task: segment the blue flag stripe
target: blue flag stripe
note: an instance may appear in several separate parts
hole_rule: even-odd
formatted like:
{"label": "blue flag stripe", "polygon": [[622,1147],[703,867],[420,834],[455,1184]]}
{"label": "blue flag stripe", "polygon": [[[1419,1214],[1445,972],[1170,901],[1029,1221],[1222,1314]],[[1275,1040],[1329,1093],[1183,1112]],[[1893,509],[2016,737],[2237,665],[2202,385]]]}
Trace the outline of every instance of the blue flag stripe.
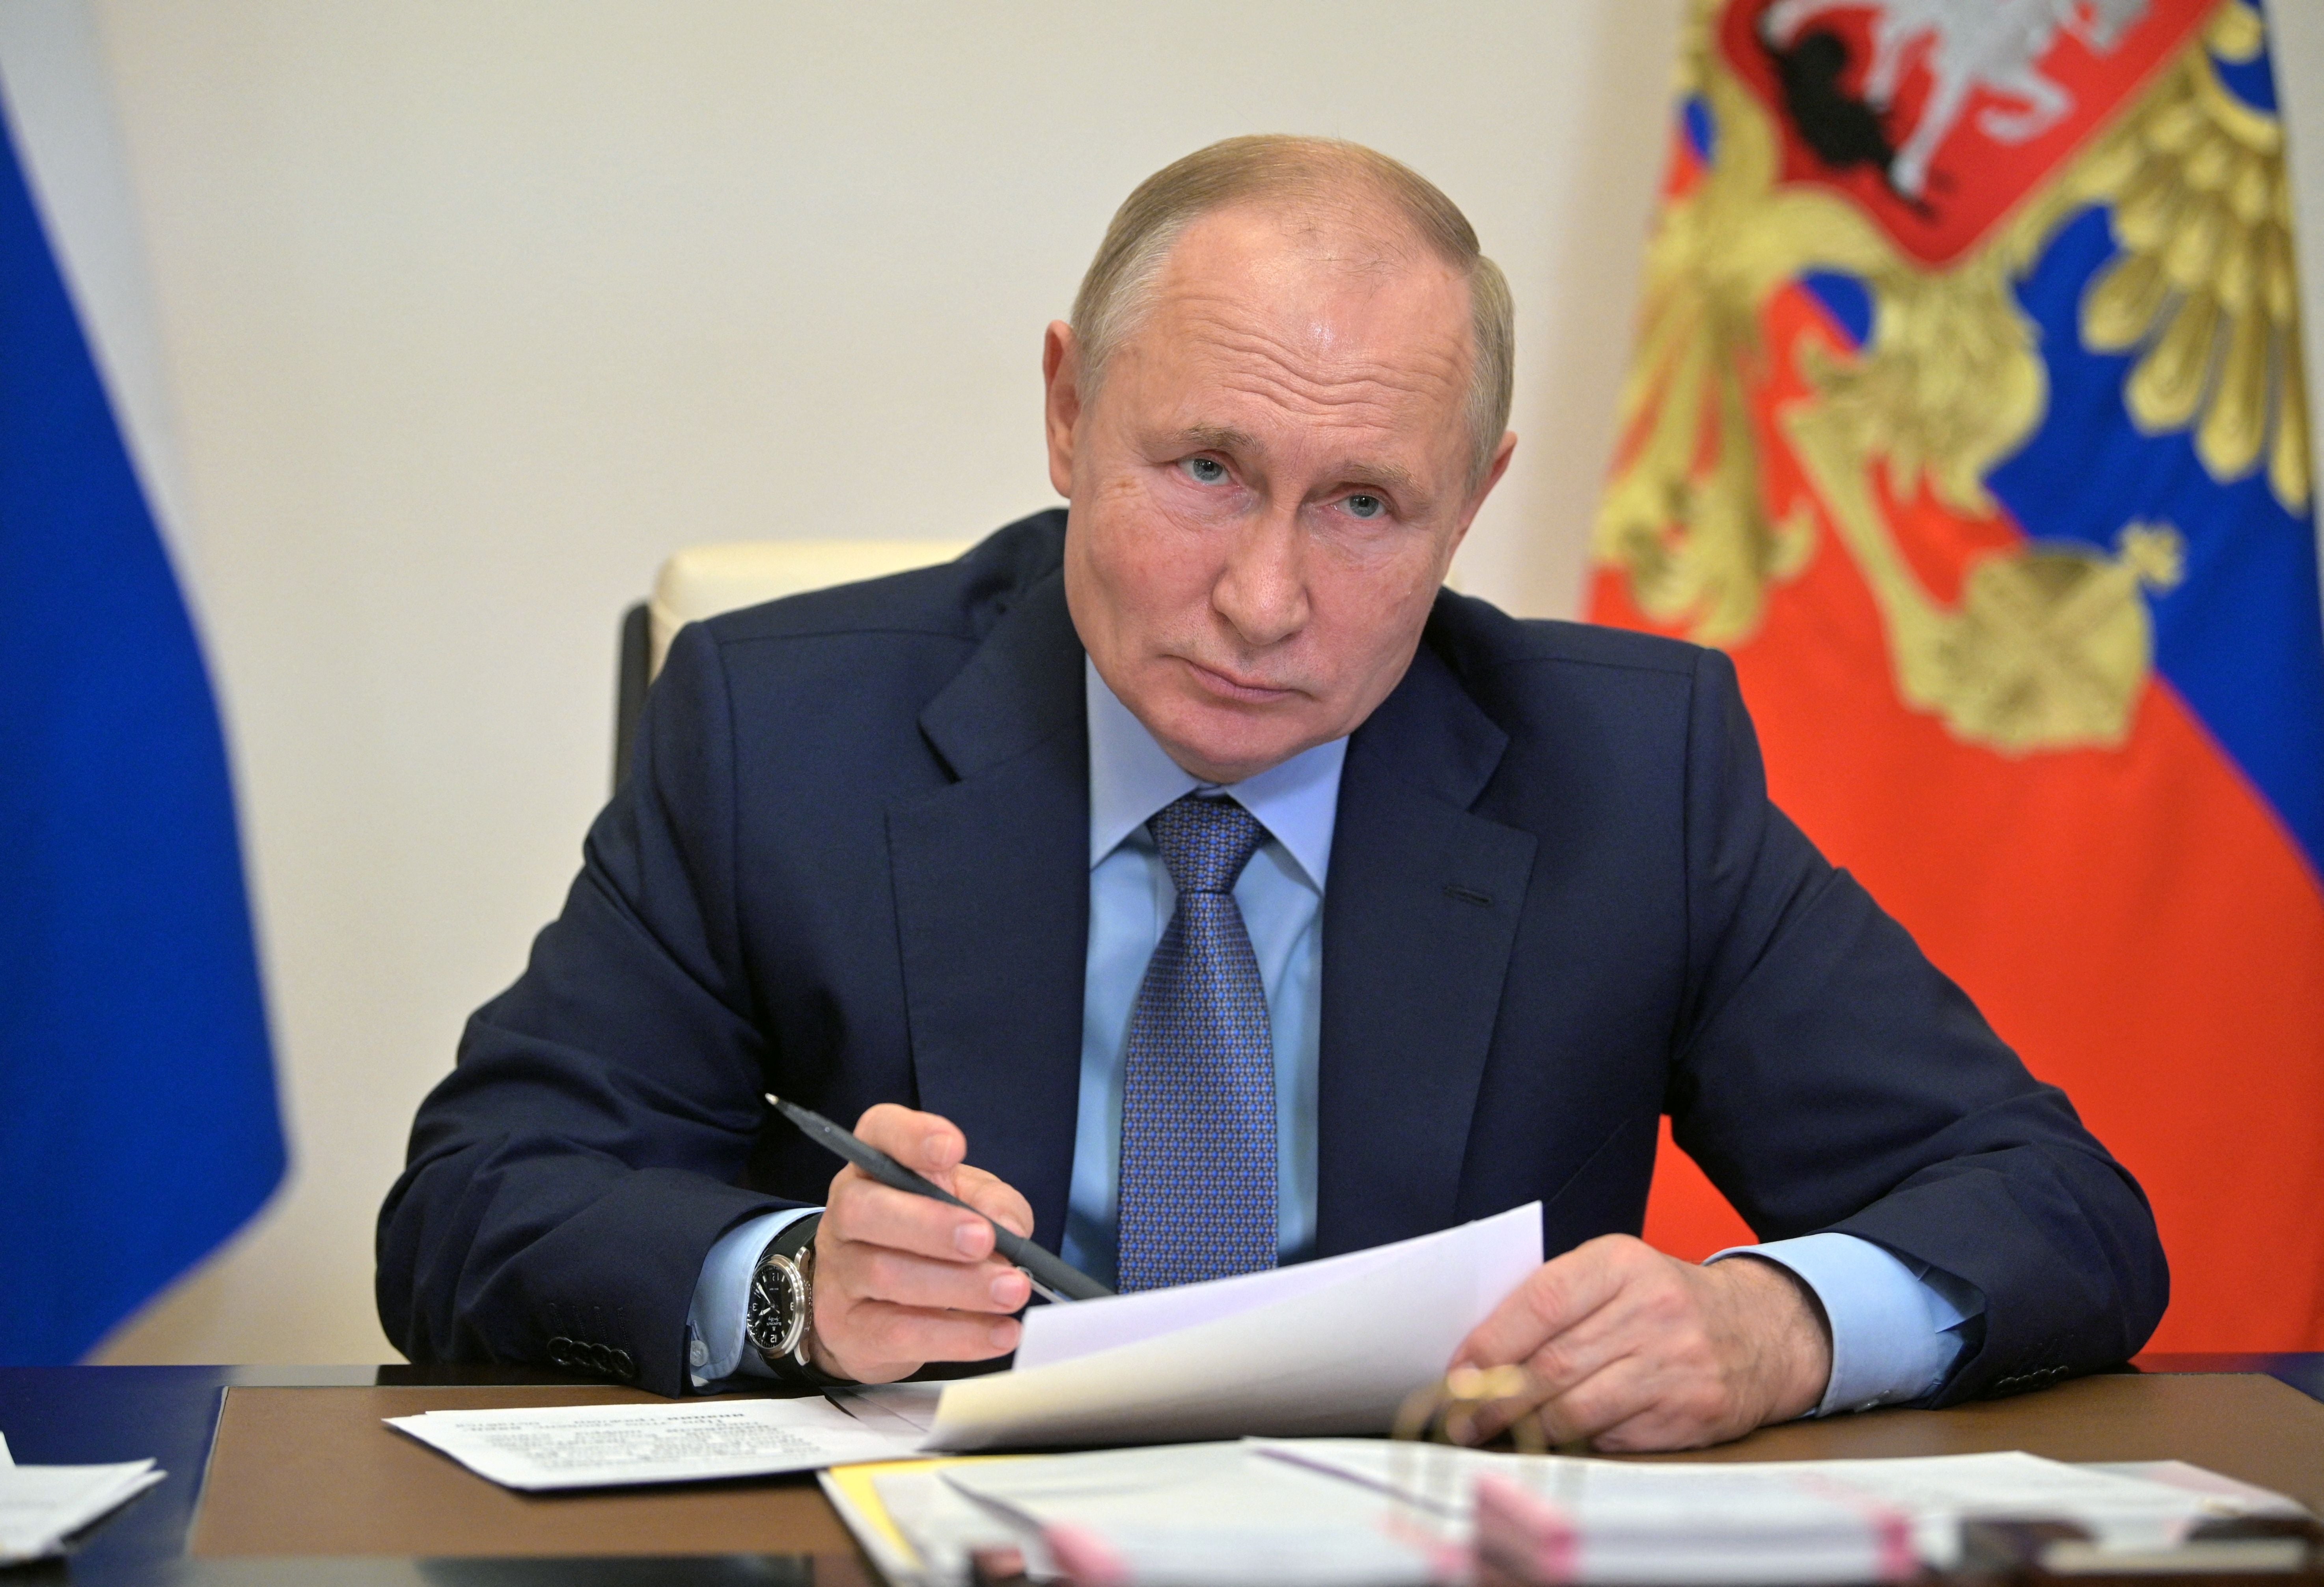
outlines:
{"label": "blue flag stripe", "polygon": [[2143,435],[2125,408],[2123,392],[2133,356],[2090,351],[2080,338],[2080,308],[2089,282],[2116,254],[2107,213],[2091,209],[2065,228],[2020,287],[2020,301],[2040,326],[2051,390],[2048,411],[2039,430],[2018,455],[1994,470],[1987,484],[2020,521],[2048,538],[2081,541],[2111,552],[2124,526],[2135,521],[2169,523],[2186,542],[2182,582],[2153,596],[2156,665],[2280,817],[2319,873],[2324,875],[2324,610],[2319,610],[2316,535],[2310,513],[2290,512],[2274,498],[2263,471],[2224,484],[2209,476],[2185,430]]}
{"label": "blue flag stripe", "polygon": [[28,189],[12,133],[0,142],[0,1364],[70,1361],[245,1222],[281,1179],[284,1151],[223,739],[190,619]]}

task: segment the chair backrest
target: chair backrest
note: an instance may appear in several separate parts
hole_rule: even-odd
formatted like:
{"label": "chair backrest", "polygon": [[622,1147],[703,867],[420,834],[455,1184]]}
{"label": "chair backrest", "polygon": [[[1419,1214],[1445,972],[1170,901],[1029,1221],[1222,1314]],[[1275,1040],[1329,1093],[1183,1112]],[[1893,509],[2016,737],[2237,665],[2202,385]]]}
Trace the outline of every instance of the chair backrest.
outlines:
{"label": "chair backrest", "polygon": [[970,540],[825,540],[723,542],[688,548],[671,556],[659,569],[650,599],[634,606],[623,616],[615,730],[613,780],[617,786],[628,765],[632,737],[649,685],[660,669],[673,639],[684,624],[783,596],[888,575],[950,560],[969,549]]}

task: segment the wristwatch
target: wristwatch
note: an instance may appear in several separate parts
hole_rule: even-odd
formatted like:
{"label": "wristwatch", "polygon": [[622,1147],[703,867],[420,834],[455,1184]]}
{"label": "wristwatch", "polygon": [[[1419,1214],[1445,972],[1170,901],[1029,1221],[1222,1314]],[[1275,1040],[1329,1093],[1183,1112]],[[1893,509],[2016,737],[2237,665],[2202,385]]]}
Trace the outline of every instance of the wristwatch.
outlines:
{"label": "wristwatch", "polygon": [[769,1367],[782,1374],[813,1370],[810,1354],[814,1296],[814,1236],[820,1219],[813,1215],[798,1220],[780,1232],[764,1249],[752,1274],[745,1321],[745,1336]]}

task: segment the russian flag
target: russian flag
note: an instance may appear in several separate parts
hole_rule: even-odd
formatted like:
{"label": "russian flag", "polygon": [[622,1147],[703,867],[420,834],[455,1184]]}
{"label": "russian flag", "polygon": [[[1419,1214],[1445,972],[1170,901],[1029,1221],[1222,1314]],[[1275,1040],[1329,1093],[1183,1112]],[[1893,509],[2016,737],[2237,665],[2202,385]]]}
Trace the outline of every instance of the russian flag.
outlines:
{"label": "russian flag", "polygon": [[193,622],[27,171],[27,102],[56,103],[51,83],[26,79],[55,61],[25,30],[87,28],[76,7],[21,7],[0,41],[8,121],[0,147],[0,1364],[69,1363],[247,1221],[282,1178],[285,1156],[224,737]]}
{"label": "russian flag", "polygon": [[[1685,63],[1686,88],[1618,465],[1600,516],[1594,616],[1720,643],[1733,653],[1779,803],[1911,929],[2042,1078],[2058,1084],[2149,1193],[2173,1273],[2156,1350],[2234,1352],[2324,1349],[2324,639],[2290,201],[2263,8],[2253,0],[2119,0],[2010,22],[1991,7],[1906,8],[1876,0],[1720,0]],[[1675,1152],[1659,1171],[1646,1237],[1688,1257],[1735,1241],[1740,1222]]]}

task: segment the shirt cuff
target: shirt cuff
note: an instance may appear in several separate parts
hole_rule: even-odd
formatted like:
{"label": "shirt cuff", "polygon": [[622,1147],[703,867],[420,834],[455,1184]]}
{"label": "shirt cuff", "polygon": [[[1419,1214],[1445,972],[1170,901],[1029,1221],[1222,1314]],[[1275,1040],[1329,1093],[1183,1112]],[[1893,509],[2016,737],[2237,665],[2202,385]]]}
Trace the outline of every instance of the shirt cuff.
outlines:
{"label": "shirt cuff", "polygon": [[695,1289],[687,1318],[689,1370],[693,1387],[698,1389],[739,1372],[757,1376],[772,1376],[755,1351],[747,1350],[745,1333],[752,1277],[765,1246],[790,1224],[822,1209],[808,1207],[769,1213],[740,1224],[720,1238],[707,1255]]}
{"label": "shirt cuff", "polygon": [[1984,1297],[1974,1287],[1926,1265],[1905,1260],[1874,1242],[1835,1232],[1720,1250],[1704,1264],[1740,1255],[1757,1256],[1784,1267],[1815,1293],[1831,1328],[1832,1363],[1827,1390],[1813,1414],[1822,1416],[1926,1398],[1943,1384],[1966,1346],[1961,1325],[1984,1311]]}

